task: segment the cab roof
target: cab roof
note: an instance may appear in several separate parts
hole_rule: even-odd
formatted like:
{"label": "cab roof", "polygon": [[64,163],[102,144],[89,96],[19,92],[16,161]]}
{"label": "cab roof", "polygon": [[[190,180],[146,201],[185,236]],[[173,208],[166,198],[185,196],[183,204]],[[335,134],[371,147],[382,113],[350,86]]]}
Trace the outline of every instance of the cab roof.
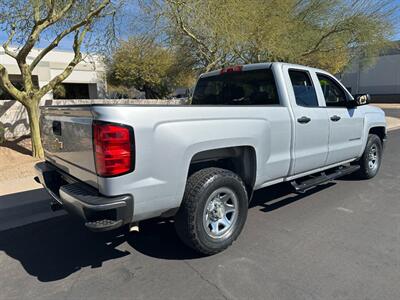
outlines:
{"label": "cab roof", "polygon": [[233,66],[229,66],[208,72],[200,75],[200,78],[215,76],[220,75],[220,74],[225,72],[229,69],[236,68],[240,68],[240,71],[248,71],[260,69],[269,69],[274,65],[283,66],[285,65],[294,68],[308,69],[312,69],[316,71],[325,73],[325,71],[311,67],[297,64],[294,64],[282,62],[267,62],[263,63],[260,63],[248,64]]}

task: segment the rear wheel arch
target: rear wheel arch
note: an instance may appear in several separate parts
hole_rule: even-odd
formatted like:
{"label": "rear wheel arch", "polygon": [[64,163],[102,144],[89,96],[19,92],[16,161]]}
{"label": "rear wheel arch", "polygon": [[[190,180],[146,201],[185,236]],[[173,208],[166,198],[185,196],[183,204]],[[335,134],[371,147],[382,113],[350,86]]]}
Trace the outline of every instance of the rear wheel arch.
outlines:
{"label": "rear wheel arch", "polygon": [[236,146],[234,147],[230,147],[210,149],[196,153],[192,156],[189,166],[187,178],[192,174],[204,168],[216,167],[226,169],[231,171],[238,175],[244,182],[248,194],[249,202],[253,192],[256,178],[257,168],[256,152],[254,146]]}

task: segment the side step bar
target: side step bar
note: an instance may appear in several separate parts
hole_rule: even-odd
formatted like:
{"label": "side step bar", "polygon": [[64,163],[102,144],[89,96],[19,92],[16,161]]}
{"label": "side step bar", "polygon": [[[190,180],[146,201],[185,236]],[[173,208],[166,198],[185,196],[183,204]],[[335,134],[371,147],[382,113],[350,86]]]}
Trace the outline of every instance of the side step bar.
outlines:
{"label": "side step bar", "polygon": [[294,180],[291,183],[291,184],[297,192],[302,193],[306,192],[306,191],[315,187],[321,184],[326,183],[333,180],[343,176],[347,175],[356,171],[360,168],[360,166],[354,165],[344,167],[340,167],[332,173],[328,174],[324,172],[322,172],[319,176],[308,179],[298,183]]}

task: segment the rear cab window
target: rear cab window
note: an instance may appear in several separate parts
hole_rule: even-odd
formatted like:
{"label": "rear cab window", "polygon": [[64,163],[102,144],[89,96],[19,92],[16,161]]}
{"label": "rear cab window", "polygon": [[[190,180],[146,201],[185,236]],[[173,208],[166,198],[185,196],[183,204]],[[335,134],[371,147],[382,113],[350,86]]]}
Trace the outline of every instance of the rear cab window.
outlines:
{"label": "rear cab window", "polygon": [[271,69],[257,69],[259,70],[239,71],[224,73],[219,75],[200,78],[196,86],[193,96],[192,105],[280,105],[274,77]]}

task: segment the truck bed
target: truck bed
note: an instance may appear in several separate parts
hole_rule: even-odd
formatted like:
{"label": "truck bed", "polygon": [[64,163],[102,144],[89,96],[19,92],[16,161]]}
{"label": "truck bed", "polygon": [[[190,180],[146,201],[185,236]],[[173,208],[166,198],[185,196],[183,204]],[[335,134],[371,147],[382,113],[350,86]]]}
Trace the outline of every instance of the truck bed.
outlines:
{"label": "truck bed", "polygon": [[[210,149],[237,147],[250,147],[257,150],[257,179],[256,186],[290,172],[291,121],[289,109],[282,105],[260,106],[187,106],[102,105],[53,106],[42,108],[42,126],[46,160],[70,175],[96,188],[102,195],[113,196],[136,192],[135,208],[139,214],[144,213],[141,219],[147,217],[146,212],[157,214],[154,207],[162,211],[179,205],[184,189],[185,182],[191,161],[197,153]],[[133,128],[135,139],[135,170],[128,174],[112,178],[97,177],[94,159],[92,125],[93,121],[101,121],[127,125]],[[61,122],[61,135],[54,133],[53,126],[54,122]]]}

